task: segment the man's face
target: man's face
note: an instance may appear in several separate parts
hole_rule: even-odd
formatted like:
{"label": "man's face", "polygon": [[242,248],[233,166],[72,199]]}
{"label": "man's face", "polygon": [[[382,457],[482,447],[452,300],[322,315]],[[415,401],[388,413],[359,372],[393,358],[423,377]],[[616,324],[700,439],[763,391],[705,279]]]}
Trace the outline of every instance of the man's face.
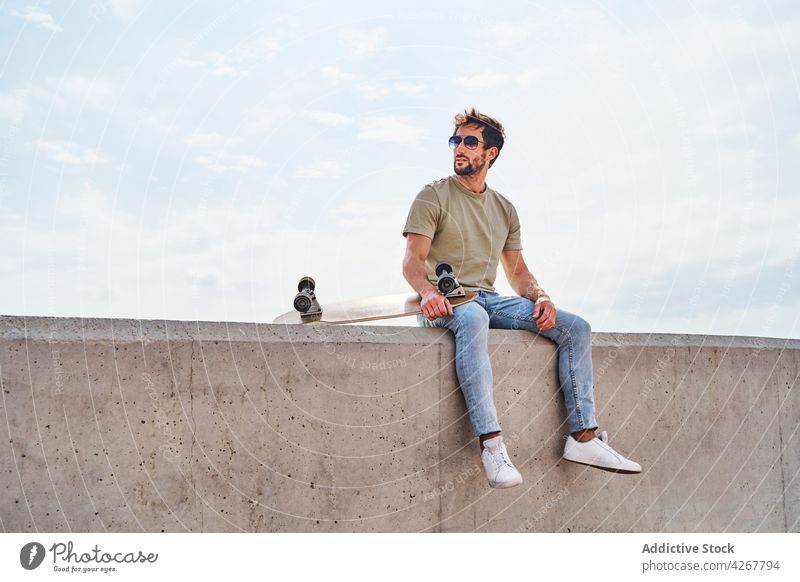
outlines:
{"label": "man's face", "polygon": [[[469,176],[481,172],[487,164],[487,153],[484,143],[479,143],[476,149],[472,150],[467,148],[462,141],[454,150],[454,174],[462,176]],[[474,136],[481,142],[483,142],[483,135],[482,128],[478,126],[465,124],[458,128],[455,135],[462,137],[470,136]]]}

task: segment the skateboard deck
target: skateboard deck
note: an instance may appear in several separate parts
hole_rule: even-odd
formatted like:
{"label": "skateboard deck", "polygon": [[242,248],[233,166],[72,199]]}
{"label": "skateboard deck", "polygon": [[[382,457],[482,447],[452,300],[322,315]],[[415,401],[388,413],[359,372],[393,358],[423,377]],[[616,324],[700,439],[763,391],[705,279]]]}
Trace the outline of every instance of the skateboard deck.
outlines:
{"label": "skateboard deck", "polygon": [[[322,314],[308,315],[304,316],[295,309],[276,318],[273,323],[278,324],[337,324],[356,323],[410,316],[422,313],[420,306],[421,297],[417,294],[398,294],[379,296],[358,300],[353,300],[323,305]],[[453,307],[474,301],[477,297],[477,293],[470,291],[465,291],[465,296],[451,297],[447,298]]]}

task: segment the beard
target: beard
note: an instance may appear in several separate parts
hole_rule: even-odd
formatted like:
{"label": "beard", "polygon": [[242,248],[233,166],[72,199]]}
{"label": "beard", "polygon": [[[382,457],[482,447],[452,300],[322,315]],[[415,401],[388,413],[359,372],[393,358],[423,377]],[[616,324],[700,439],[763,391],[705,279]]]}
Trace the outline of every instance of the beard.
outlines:
{"label": "beard", "polygon": [[472,161],[465,159],[467,164],[460,167],[456,165],[456,160],[454,160],[453,167],[455,174],[461,176],[470,176],[480,172],[484,167],[486,163],[485,160],[485,156],[480,157],[480,164],[473,165]]}

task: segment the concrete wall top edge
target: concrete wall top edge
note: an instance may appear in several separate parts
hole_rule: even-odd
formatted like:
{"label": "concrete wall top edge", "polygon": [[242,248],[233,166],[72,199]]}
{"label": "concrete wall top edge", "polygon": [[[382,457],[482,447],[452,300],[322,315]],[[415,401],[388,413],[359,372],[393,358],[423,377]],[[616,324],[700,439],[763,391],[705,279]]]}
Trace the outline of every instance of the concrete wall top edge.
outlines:
{"label": "concrete wall top edge", "polygon": [[[450,341],[449,333],[443,330],[404,326],[313,326],[234,322],[213,322],[92,318],[37,317],[21,316],[0,316],[0,339],[59,342],[80,341],[148,342],[159,341],[289,342],[320,343],[334,342],[411,344]],[[767,348],[800,349],[800,340],[792,339],[681,334],[633,333],[616,333],[594,332],[593,345],[600,347],[646,346],[653,347],[688,346],[734,348]],[[506,330],[493,330],[490,336],[490,343],[534,341],[538,338],[533,333]]]}
{"label": "concrete wall top edge", "polygon": [[92,341],[135,342],[192,341],[243,342],[364,343],[412,344],[444,341],[444,336],[450,332],[414,327],[378,326],[281,325],[268,323],[122,319],[102,318],[79,318],[15,316],[0,316],[0,339],[57,342]]}

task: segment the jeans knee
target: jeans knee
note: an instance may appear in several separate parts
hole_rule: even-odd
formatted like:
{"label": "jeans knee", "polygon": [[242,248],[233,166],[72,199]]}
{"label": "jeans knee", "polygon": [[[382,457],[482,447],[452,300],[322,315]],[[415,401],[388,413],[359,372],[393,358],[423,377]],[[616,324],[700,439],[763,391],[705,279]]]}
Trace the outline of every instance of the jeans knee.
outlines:
{"label": "jeans knee", "polygon": [[592,332],[591,326],[588,321],[578,316],[577,315],[571,327],[571,330],[574,334],[589,337],[590,339]]}
{"label": "jeans knee", "polygon": [[489,328],[489,315],[481,306],[473,303],[470,303],[459,307],[455,313],[458,324],[458,330],[473,334],[478,333]]}

